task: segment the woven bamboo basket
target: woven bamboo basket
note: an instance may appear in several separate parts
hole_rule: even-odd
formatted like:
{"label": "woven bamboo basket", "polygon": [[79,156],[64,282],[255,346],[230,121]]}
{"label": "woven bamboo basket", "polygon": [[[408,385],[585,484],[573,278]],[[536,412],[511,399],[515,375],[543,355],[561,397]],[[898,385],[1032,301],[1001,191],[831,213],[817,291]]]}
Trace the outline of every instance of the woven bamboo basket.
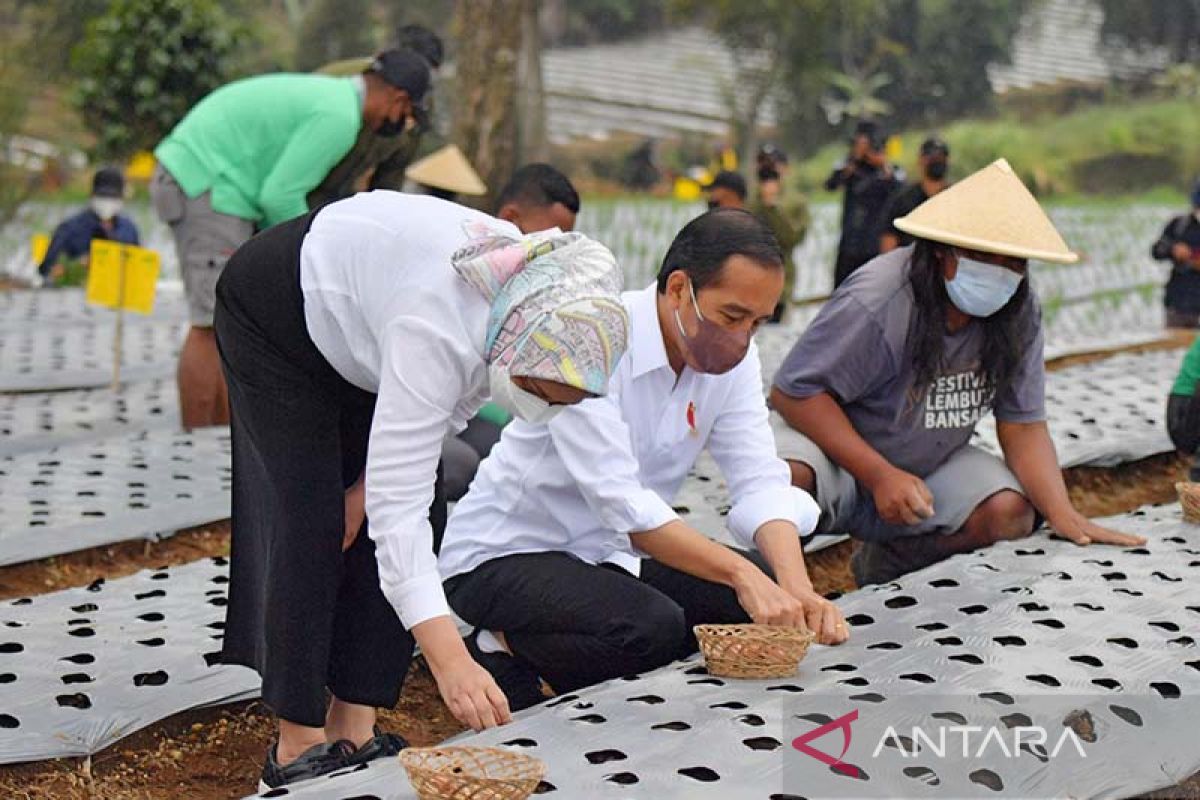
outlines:
{"label": "woven bamboo basket", "polygon": [[399,757],[420,800],[523,800],[533,793],[546,773],[546,765],[536,758],[500,748],[449,746],[445,747],[409,748],[402,750]]}
{"label": "woven bamboo basket", "polygon": [[1175,486],[1180,500],[1184,521],[1195,524],[1200,524],[1200,483],[1192,482],[1179,482]]}
{"label": "woven bamboo basket", "polygon": [[816,636],[806,629],[752,624],[734,625],[699,625],[694,627],[709,673],[723,677],[756,679],[788,677],[794,674]]}

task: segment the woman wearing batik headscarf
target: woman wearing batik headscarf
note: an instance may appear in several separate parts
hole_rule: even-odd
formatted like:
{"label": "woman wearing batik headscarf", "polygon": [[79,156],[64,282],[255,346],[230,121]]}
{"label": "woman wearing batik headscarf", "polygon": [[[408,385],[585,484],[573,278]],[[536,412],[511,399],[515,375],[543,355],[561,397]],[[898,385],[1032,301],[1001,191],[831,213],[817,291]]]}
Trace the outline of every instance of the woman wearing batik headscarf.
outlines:
{"label": "woman wearing batik headscarf", "polygon": [[550,231],[523,238],[511,224],[435,198],[380,191],[359,195],[266,231],[243,245],[229,261],[217,290],[216,332],[230,391],[233,444],[232,577],[222,661],[254,667],[263,676],[262,697],[280,718],[279,740],[268,752],[262,786],[291,786],[398,751],[404,740],[374,728],[376,706],[393,707],[416,645],[420,645],[451,713],[476,730],[508,721],[508,702],[488,673],[471,660],[449,614],[434,556],[445,512],[430,525],[442,441],[465,425],[489,396],[522,419],[545,420],[562,406],[601,394],[626,346],[627,318],[619,299],[622,277],[609,250],[584,236]]}

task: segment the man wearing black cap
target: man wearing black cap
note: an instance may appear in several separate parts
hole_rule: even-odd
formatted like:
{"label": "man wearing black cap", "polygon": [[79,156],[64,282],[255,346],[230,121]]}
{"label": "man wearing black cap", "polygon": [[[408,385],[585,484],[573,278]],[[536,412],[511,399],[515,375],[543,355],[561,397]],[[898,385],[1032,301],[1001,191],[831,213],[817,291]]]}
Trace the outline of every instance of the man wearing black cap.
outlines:
{"label": "man wearing black cap", "polygon": [[862,121],[856,126],[848,158],[835,166],[824,186],[828,192],[845,187],[842,218],[842,229],[834,275],[834,287],[838,286],[855,270],[878,254],[883,209],[889,197],[902,181],[902,177],[886,160],[884,149],[886,138],[873,121]]}
{"label": "man wearing black cap", "polygon": [[[330,171],[321,182],[308,196],[309,207],[315,209],[353,194],[361,188],[403,190],[407,167],[418,158],[434,152],[443,143],[432,127],[432,108],[433,94],[431,90],[426,95],[416,121],[397,137],[380,136],[365,128],[360,133],[353,147]],[[397,32],[398,48],[413,51],[426,60],[432,74],[436,74],[444,60],[444,45],[439,36],[424,26],[412,24],[401,26]],[[319,74],[343,76],[361,73],[371,58],[356,58],[335,62],[318,69]]]}
{"label": "man wearing black cap", "polygon": [[747,187],[745,179],[738,173],[733,171],[721,171],[709,182],[702,187],[706,193],[707,205],[710,210],[722,208],[744,209],[747,195]]}
{"label": "man wearing black cap", "polygon": [[38,272],[44,281],[55,282],[65,273],[61,259],[87,259],[92,239],[101,239],[135,245],[139,244],[139,234],[134,222],[128,217],[120,214],[123,204],[125,186],[122,171],[115,167],[103,167],[94,174],[89,207],[67,218],[56,227],[46,253],[38,267]]}
{"label": "man wearing black cap", "polygon": [[299,74],[271,74],[240,80],[218,89],[200,101],[155,149],[158,162],[150,191],[158,214],[172,229],[189,304],[191,328],[181,352],[178,379],[183,427],[187,429],[228,423],[228,402],[212,326],[216,283],[230,254],[256,231],[308,212],[306,196],[351,148],[363,127],[383,136],[397,136],[417,118],[431,80],[427,61],[410,50],[389,50],[376,57],[362,74],[347,78]]}
{"label": "man wearing black cap", "polygon": [[906,216],[931,197],[949,186],[948,174],[950,153],[948,145],[937,136],[931,136],[922,143],[918,160],[921,179],[894,192],[888,201],[883,214],[883,231],[880,241],[880,252],[887,252],[912,243],[913,237],[895,227],[894,220]]}
{"label": "man wearing black cap", "polygon": [[1190,200],[1192,208],[1190,213],[1172,219],[1152,247],[1152,257],[1158,260],[1169,260],[1172,264],[1170,277],[1166,286],[1164,298],[1166,326],[1170,328],[1200,329],[1200,180],[1196,180],[1192,190]]}

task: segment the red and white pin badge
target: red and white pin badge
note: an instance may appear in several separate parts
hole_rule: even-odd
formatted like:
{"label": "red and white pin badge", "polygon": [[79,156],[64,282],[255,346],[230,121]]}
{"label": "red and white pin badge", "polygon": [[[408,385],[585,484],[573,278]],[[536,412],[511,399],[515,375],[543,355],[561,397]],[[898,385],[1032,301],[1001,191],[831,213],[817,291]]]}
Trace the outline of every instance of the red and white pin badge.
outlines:
{"label": "red and white pin badge", "polygon": [[686,420],[692,435],[698,435],[698,431],[696,423],[696,411],[694,402],[689,401],[686,411]]}

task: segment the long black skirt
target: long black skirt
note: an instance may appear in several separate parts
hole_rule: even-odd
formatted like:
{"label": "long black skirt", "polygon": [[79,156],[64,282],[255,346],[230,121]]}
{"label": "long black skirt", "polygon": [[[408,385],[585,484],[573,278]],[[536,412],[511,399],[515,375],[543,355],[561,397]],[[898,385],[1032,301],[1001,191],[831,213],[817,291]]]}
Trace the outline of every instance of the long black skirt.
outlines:
{"label": "long black skirt", "polygon": [[[352,546],[343,553],[344,491],[362,475],[376,396],[345,381],[320,354],[306,330],[300,281],[300,246],[313,218],[311,214],[269,229],[245,243],[229,260],[217,288],[215,327],[231,405],[233,472],[231,581],[221,660],[257,669],[263,679],[262,697],[281,719],[318,728],[325,722],[327,691],[346,702],[388,707],[396,704],[415,644],[380,589],[374,545],[364,525]],[[439,541],[446,521],[440,473],[430,520]]]}

